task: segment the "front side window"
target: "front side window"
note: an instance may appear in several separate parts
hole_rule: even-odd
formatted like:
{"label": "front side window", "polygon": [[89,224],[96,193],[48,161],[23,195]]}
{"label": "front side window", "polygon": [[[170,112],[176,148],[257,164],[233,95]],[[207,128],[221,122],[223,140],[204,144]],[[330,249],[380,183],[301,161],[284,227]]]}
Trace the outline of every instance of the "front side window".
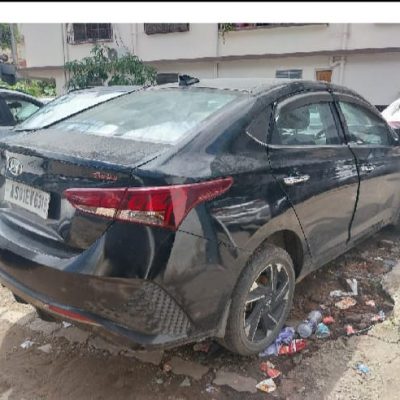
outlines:
{"label": "front side window", "polygon": [[340,139],[337,132],[336,125],[328,102],[322,102],[296,107],[286,106],[280,110],[275,119],[275,125],[271,140],[271,144],[288,145],[329,145],[340,144]]}
{"label": "front side window", "polygon": [[39,106],[29,101],[25,100],[15,97],[7,97],[5,101],[14,119],[15,123],[18,123],[23,121],[36,112],[39,108]]}
{"label": "front side window", "polygon": [[174,144],[184,137],[188,135],[200,124],[241,95],[232,91],[163,89],[159,90],[138,91],[109,101],[55,124],[56,129],[106,137],[163,144]]}
{"label": "front side window", "polygon": [[344,102],[339,102],[340,107],[344,117],[347,127],[347,133],[349,136],[349,141],[359,144],[376,145],[387,145],[391,144],[390,135],[389,131],[383,120],[370,111],[361,106],[352,103]]}

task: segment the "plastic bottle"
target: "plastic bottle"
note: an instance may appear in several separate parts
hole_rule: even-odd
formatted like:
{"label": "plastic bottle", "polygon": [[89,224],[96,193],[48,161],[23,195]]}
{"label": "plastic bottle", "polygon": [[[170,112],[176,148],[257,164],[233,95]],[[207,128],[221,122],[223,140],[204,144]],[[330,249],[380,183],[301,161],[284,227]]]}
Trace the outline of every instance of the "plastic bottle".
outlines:
{"label": "plastic bottle", "polygon": [[311,336],[315,331],[317,326],[322,320],[322,315],[320,311],[315,310],[315,311],[310,312],[307,319],[303,322],[298,325],[297,330],[298,334],[303,338],[307,338]]}

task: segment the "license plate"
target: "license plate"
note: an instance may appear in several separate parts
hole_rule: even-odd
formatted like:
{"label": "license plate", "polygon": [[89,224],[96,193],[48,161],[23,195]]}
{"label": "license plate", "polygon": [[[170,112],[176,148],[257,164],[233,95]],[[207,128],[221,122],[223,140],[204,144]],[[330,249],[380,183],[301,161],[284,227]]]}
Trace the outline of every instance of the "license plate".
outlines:
{"label": "license plate", "polygon": [[7,179],[5,183],[5,189],[4,200],[17,205],[31,212],[36,214],[45,219],[47,218],[50,199],[50,194],[40,190],[24,184]]}

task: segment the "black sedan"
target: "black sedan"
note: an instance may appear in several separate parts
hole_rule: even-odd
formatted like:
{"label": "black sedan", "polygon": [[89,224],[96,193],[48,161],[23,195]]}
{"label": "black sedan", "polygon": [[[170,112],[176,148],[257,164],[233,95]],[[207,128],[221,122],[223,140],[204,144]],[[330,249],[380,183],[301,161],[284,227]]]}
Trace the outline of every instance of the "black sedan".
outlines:
{"label": "black sedan", "polygon": [[55,124],[50,128],[17,135],[1,141],[0,198],[0,279],[18,298],[34,305],[42,316],[61,318],[140,347],[172,346],[209,337],[218,338],[228,349],[243,355],[255,354],[272,342],[284,324],[291,306],[296,281],[344,252],[385,225],[397,222],[399,209],[400,152],[399,139],[374,107],[353,91],[326,83],[291,80],[218,79],[204,80],[186,79],[179,83],[147,88],[120,96]]}

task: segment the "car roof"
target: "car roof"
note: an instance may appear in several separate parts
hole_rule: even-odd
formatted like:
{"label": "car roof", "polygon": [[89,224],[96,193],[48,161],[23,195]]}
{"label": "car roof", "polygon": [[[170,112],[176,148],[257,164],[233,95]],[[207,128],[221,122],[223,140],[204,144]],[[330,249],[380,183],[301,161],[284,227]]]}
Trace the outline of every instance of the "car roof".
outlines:
{"label": "car roof", "polygon": [[[348,88],[326,82],[300,79],[274,78],[215,78],[211,79],[201,79],[196,83],[188,85],[194,87],[237,91],[254,95],[265,94],[271,91],[281,88],[286,88],[291,87],[298,92],[300,89],[309,90],[315,89],[316,90],[327,89],[329,88],[335,91],[354,95],[361,98],[361,96]],[[179,83],[167,83],[169,84],[160,85],[155,88],[179,87]]]}
{"label": "car roof", "polygon": [[115,85],[113,86],[97,86],[80,89],[71,90],[67,93],[77,93],[77,94],[81,93],[96,92],[100,93],[117,92],[125,92],[127,93],[135,90],[142,87],[143,86],[137,85],[123,85],[119,86]]}

